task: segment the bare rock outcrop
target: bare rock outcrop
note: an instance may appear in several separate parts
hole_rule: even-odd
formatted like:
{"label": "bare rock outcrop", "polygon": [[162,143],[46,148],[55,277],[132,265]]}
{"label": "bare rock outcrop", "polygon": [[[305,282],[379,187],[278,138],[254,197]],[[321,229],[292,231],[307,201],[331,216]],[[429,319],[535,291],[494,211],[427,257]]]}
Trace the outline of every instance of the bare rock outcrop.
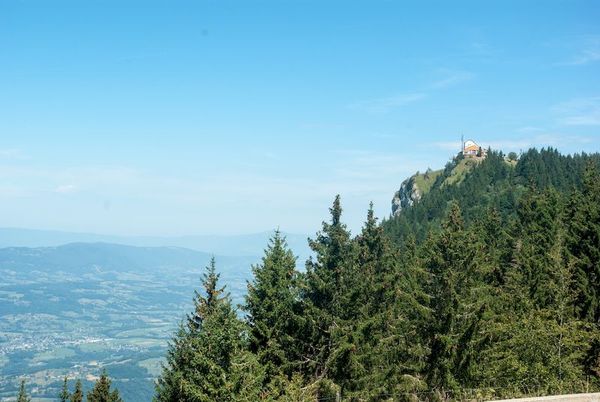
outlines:
{"label": "bare rock outcrop", "polygon": [[392,202],[392,214],[395,216],[399,214],[402,210],[413,205],[419,201],[422,197],[422,193],[419,189],[415,181],[415,175],[410,177],[402,182],[400,188],[394,195]]}

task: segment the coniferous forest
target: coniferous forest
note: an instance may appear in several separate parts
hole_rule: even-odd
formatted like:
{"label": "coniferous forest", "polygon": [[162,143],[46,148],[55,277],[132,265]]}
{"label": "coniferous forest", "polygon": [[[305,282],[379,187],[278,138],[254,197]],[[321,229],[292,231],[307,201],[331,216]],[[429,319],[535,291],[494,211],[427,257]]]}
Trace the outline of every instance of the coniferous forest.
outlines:
{"label": "coniferous forest", "polygon": [[457,184],[444,182],[461,159],[460,155],[449,162],[422,201],[379,223],[370,206],[360,233],[352,235],[345,226],[340,196],[336,197],[321,230],[308,242],[315,256],[299,262],[279,231],[274,234],[260,263],[253,267],[254,279],[249,283],[245,304],[237,309],[219,280],[218,262],[208,265],[194,299],[195,308],[180,325],[170,344],[166,363],[156,386],[155,401],[181,401],[448,400],[496,398],[594,391],[600,387],[600,155],[563,156],[554,149],[531,150],[512,160],[493,150]]}

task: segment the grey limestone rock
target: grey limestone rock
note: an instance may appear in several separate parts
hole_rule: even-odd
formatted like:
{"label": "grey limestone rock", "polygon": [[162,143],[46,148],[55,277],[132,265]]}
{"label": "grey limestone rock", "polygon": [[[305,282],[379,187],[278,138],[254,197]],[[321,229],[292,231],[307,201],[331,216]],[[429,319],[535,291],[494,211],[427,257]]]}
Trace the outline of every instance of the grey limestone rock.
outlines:
{"label": "grey limestone rock", "polygon": [[402,210],[413,205],[421,199],[422,194],[415,182],[414,175],[402,182],[400,188],[394,195],[392,202],[392,214],[395,216],[399,214]]}

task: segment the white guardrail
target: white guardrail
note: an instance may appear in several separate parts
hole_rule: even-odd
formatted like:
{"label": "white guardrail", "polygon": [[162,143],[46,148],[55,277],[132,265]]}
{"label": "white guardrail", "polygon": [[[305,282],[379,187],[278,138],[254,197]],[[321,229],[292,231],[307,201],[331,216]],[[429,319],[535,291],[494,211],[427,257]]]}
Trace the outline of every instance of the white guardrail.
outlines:
{"label": "white guardrail", "polygon": [[579,394],[559,395],[540,397],[532,397],[516,399],[496,400],[492,402],[506,402],[510,401],[515,402],[600,402],[600,393],[585,393],[583,394]]}

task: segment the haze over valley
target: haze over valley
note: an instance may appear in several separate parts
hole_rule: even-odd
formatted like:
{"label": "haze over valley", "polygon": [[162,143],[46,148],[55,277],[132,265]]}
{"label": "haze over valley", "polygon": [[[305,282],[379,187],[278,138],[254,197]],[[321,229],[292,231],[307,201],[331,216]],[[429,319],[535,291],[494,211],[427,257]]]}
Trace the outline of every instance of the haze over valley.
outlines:
{"label": "haze over valley", "polygon": [[[90,381],[97,377],[101,367],[107,367],[126,400],[143,401],[151,399],[153,392],[153,379],[159,374],[167,343],[178,323],[192,307],[193,290],[198,288],[203,267],[209,263],[211,254],[175,247],[137,247],[103,243],[73,243],[62,246],[33,248],[17,247],[0,249],[0,275],[3,279],[0,290],[0,397],[12,396],[19,386],[19,378],[27,377],[34,396],[53,398],[58,394],[64,376],[84,378]],[[227,257],[216,255],[223,279],[237,304],[241,303],[247,281],[251,276],[250,265],[258,261],[258,257],[250,256]]]}

